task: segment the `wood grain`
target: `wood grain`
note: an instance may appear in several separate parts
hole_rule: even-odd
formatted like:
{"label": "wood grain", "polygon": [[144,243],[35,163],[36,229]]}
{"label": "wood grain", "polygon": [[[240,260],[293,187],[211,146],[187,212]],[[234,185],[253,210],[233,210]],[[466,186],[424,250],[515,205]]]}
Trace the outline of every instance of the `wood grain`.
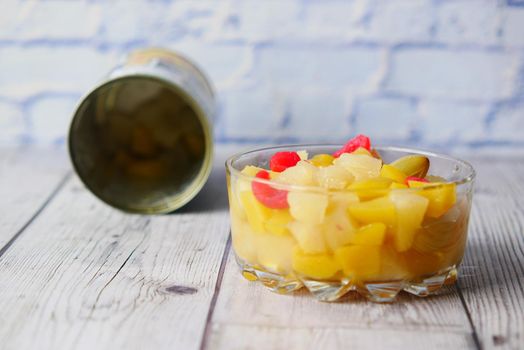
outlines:
{"label": "wood grain", "polygon": [[124,214],[108,207],[89,194],[76,177],[66,177],[69,167],[64,152],[39,153],[32,151],[0,151],[0,192],[7,200],[0,203],[4,215],[0,216],[0,246],[23,228],[23,233],[6,248],[0,260],[0,349],[85,349],[90,348],[113,349],[173,348],[186,349],[336,349],[340,348],[377,349],[437,349],[472,348],[520,349],[524,343],[524,187],[520,178],[524,172],[524,161],[479,158],[473,162],[479,173],[472,215],[468,247],[458,287],[450,287],[438,296],[424,299],[402,294],[397,303],[384,305],[370,303],[355,295],[349,295],[337,303],[318,303],[306,291],[290,296],[275,295],[257,284],[242,279],[227,244],[229,225],[223,160],[239,148],[219,148],[211,178],[204,189],[191,203],[174,214],[162,216],[144,216]]}
{"label": "wood grain", "polygon": [[521,178],[524,173],[524,162],[520,160],[483,159],[474,162],[478,175],[478,184],[473,206],[470,226],[468,247],[465,258],[463,272],[460,282],[465,301],[470,311],[472,321],[477,331],[482,347],[488,349],[494,348],[519,349],[524,348],[524,186]]}
{"label": "wood grain", "polygon": [[[376,349],[377,341],[388,343],[398,343],[398,334],[409,334],[401,337],[407,345],[424,343],[428,333],[449,333],[454,335],[445,341],[446,346],[461,347],[467,343],[469,348],[474,346],[471,329],[459,298],[453,287],[445,290],[442,295],[423,299],[404,294],[400,296],[396,304],[373,304],[354,294],[350,294],[337,303],[319,303],[305,291],[298,292],[291,296],[284,296],[271,293],[258,284],[248,282],[242,278],[231,253],[225,272],[213,319],[209,343],[211,348],[227,349],[232,348],[266,349],[267,339],[263,337],[251,336],[252,342],[249,347],[243,347],[244,340],[239,338],[237,343],[228,335],[228,341],[224,343],[222,333],[242,326],[246,333],[252,333],[258,330],[280,337],[297,332],[303,336],[286,337],[286,349],[307,349],[314,343],[320,346],[319,339],[329,334],[341,334],[343,330],[354,330],[347,335],[359,343],[359,349]],[[359,336],[357,330],[364,330],[380,334],[380,338],[365,335]],[[442,342],[434,344],[428,341],[427,349],[442,349]],[[346,348],[344,341],[336,349]]]}
{"label": "wood grain", "polygon": [[298,327],[258,326],[235,324],[222,325],[218,324],[214,329],[214,336],[210,349],[228,349],[232,350],[264,348],[278,350],[299,349],[303,350],[312,349],[395,349],[401,350],[412,349],[469,349],[475,347],[461,332],[457,333],[450,331],[433,331],[419,334],[401,329],[373,329],[353,327],[349,328],[343,327],[327,327],[318,326],[314,328],[306,327],[302,328]]}
{"label": "wood grain", "polygon": [[17,148],[10,149],[0,149],[0,214],[0,250],[13,239],[45,204],[62,182],[69,171],[69,163],[66,158],[65,150]]}
{"label": "wood grain", "polygon": [[101,203],[89,194],[75,176],[0,259],[0,343],[3,349],[35,348],[44,349],[83,349],[91,348],[110,349],[171,348],[190,349],[199,347],[229,229],[228,218],[220,193],[207,192],[206,196],[215,200],[202,207],[194,203],[183,212],[162,216],[144,216],[124,214]]}

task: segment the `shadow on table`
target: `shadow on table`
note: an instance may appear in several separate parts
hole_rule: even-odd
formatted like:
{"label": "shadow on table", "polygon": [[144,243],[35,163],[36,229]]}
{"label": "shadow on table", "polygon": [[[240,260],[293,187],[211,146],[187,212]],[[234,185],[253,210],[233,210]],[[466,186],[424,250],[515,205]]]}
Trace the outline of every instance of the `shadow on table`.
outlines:
{"label": "shadow on table", "polygon": [[187,204],[185,206],[174,212],[172,214],[194,213],[201,212],[225,210],[228,208],[227,190],[225,172],[225,168],[217,166],[213,168],[208,180],[200,192]]}

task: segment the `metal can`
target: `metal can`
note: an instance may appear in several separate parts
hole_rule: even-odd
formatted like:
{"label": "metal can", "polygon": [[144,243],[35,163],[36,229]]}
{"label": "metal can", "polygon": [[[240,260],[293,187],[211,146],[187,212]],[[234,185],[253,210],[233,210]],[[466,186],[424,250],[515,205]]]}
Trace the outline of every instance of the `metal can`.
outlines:
{"label": "metal can", "polygon": [[179,54],[163,49],[142,49],[132,53],[99,84],[83,97],[75,111],[69,131],[69,153],[75,170],[88,189],[101,200],[112,206],[128,212],[157,214],[174,211],[190,201],[201,189],[209,176],[212,166],[213,143],[212,138],[212,126],[215,103],[213,88],[203,72],[193,63]]}

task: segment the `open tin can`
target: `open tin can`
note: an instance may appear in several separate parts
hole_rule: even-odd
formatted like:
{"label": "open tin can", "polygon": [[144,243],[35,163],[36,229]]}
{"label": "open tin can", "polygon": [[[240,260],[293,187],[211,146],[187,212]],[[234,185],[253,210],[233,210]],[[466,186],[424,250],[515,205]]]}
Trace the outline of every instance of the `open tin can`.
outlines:
{"label": "open tin can", "polygon": [[98,85],[82,98],[74,114],[69,133],[69,152],[75,170],[90,191],[107,204],[128,212],[156,214],[174,211],[188,202],[201,190],[211,172],[213,147],[212,136],[212,126],[215,103],[213,88],[203,72],[186,58],[176,53],[161,49],[143,49],[132,53]]}

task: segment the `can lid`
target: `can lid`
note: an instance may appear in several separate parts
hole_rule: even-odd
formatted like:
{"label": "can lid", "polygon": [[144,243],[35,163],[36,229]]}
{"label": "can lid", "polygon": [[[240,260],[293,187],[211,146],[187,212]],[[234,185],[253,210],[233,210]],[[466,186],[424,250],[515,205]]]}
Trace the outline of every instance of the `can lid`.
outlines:
{"label": "can lid", "polygon": [[109,205],[128,212],[155,214],[171,212],[186,204],[201,190],[210,174],[212,163],[212,135],[207,112],[183,88],[172,82],[150,74],[133,74],[114,78],[97,86],[82,99],[74,115],[69,134],[69,148],[71,160],[78,175],[91,192]]}

